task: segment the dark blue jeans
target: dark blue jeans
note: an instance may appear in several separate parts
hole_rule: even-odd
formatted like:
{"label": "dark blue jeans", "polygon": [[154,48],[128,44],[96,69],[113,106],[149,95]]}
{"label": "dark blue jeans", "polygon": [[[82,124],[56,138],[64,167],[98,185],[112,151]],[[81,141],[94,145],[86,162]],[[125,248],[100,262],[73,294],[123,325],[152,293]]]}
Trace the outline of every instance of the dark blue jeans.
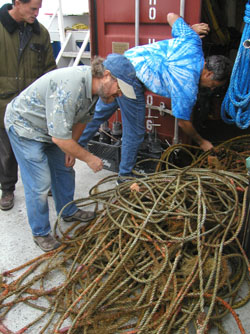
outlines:
{"label": "dark blue jeans", "polygon": [[5,129],[1,128],[0,131],[0,180],[1,190],[4,191],[14,191],[18,178],[18,167],[16,159],[14,154],[7,134]]}
{"label": "dark blue jeans", "polygon": [[[75,172],[73,168],[69,167],[65,167],[65,154],[56,144],[35,141],[18,136],[12,126],[8,133],[12,147],[19,165],[24,188],[27,212],[29,222],[33,235],[38,236],[43,236],[48,234],[50,230],[48,199],[48,192],[51,187],[57,213],[57,215],[65,205],[73,200],[75,188]],[[74,202],[65,208],[62,215],[63,217],[73,215],[78,209]]]}
{"label": "dark blue jeans", "polygon": [[139,80],[135,80],[133,86],[137,99],[135,100],[122,96],[115,99],[115,101],[109,104],[105,104],[100,98],[98,101],[95,110],[94,116],[91,122],[88,123],[79,140],[79,144],[82,146],[86,146],[88,142],[95,134],[98,130],[101,124],[110,118],[119,107],[121,111],[122,125],[122,136],[121,159],[119,170],[119,175],[130,175],[136,162],[138,150],[141,143],[143,142],[145,133],[145,106],[144,87]]}

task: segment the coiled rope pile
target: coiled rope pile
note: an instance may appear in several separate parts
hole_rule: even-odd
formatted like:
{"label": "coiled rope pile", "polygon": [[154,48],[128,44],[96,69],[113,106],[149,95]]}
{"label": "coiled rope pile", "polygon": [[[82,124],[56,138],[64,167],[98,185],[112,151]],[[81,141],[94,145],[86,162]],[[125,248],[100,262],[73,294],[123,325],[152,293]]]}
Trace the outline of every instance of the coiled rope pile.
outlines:
{"label": "coiled rope pile", "polygon": [[181,159],[186,160],[190,168],[194,167],[216,169],[234,172],[246,175],[246,160],[250,155],[250,135],[244,135],[230,139],[220,144],[214,148],[212,152],[210,151],[204,152],[198,147],[189,145],[179,144],[171,146],[164,151],[156,167],[156,172],[173,168],[179,168],[178,163],[175,163],[175,156],[180,155]]}
{"label": "coiled rope pile", "polygon": [[[189,168],[164,171],[137,180],[137,184],[132,185],[132,181],[121,184],[119,187],[98,193],[99,183],[90,192],[90,196],[76,201],[79,207],[85,207],[96,204],[97,216],[86,229],[80,224],[74,224],[64,232],[60,215],[55,226],[55,234],[61,232],[62,247],[52,252],[45,254],[19,267],[2,273],[0,284],[0,332],[10,334],[34,333],[33,327],[42,322],[38,333],[97,334],[176,334],[189,333],[190,326],[198,334],[206,334],[212,326],[218,327],[221,333],[226,333],[222,321],[225,315],[230,312],[236,321],[241,334],[246,333],[243,326],[234,309],[244,305],[250,298],[249,292],[243,299],[239,293],[244,281],[249,283],[249,263],[239,242],[238,237],[244,221],[247,178],[241,173],[201,168]],[[6,322],[9,313],[19,305],[34,308],[42,313],[35,319],[14,333]],[[60,283],[53,284],[52,277],[60,275]],[[114,175],[103,180],[101,184],[113,181]]]}

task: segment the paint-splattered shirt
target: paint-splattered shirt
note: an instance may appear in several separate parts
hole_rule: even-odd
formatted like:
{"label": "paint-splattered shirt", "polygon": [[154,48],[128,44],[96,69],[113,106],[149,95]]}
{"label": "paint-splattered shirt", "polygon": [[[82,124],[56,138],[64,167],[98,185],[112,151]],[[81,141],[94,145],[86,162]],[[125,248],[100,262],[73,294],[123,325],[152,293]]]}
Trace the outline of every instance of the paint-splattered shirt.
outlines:
{"label": "paint-splattered shirt", "polygon": [[147,89],[159,95],[166,97],[171,98],[171,104],[174,117],[186,120],[190,120],[192,109],[197,99],[198,87],[201,73],[204,66],[204,59],[201,40],[199,36],[193,29],[188,26],[182,18],[178,18],[173,25],[172,30],[172,39],[165,40],[146,45],[138,46],[128,50],[124,54],[132,63],[135,68],[137,77],[145,85]]}
{"label": "paint-splattered shirt", "polygon": [[72,128],[75,123],[83,123],[87,122],[92,118],[96,97],[92,97],[92,79],[91,68],[88,66],[77,66],[58,69],[50,72],[46,74],[37,80],[8,104],[5,115],[5,125],[7,129],[13,125],[16,132],[19,136],[38,141],[47,142],[52,142],[51,137],[63,139],[72,139]]}

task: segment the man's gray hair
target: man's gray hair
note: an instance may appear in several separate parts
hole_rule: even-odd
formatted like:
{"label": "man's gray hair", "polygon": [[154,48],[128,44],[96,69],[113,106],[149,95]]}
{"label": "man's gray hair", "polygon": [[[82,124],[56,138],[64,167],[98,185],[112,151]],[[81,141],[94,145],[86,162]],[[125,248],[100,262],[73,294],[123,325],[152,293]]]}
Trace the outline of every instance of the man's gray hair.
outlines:
{"label": "man's gray hair", "polygon": [[103,64],[103,63],[105,59],[101,57],[97,56],[95,56],[91,63],[92,75],[93,77],[98,78],[102,78],[104,74],[105,68]]}
{"label": "man's gray hair", "polygon": [[213,72],[213,79],[211,80],[223,81],[228,80],[230,77],[232,69],[232,63],[230,59],[222,55],[213,55],[206,58],[205,61],[206,62],[205,66],[209,71]]}

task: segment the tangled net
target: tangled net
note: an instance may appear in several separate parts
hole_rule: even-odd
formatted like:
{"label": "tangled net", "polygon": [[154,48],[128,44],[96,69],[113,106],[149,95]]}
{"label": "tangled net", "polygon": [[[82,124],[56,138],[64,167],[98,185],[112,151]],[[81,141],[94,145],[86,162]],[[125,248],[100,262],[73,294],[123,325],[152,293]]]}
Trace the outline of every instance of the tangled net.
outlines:
{"label": "tangled net", "polygon": [[[245,219],[247,179],[245,175],[228,171],[202,168],[189,168],[185,169],[170,169],[137,180],[135,185],[133,181],[124,183],[114,189],[98,192],[101,186],[114,180],[115,176],[108,177],[91,189],[89,197],[75,201],[79,207],[96,206],[97,216],[86,228],[79,223],[74,224],[65,231],[60,214],[54,228],[54,232],[63,244],[60,248],[30,261],[19,267],[2,273],[0,283],[0,332],[7,334],[33,333],[36,325],[41,324],[36,333],[99,334],[175,334],[192,333],[206,334],[214,325],[222,333],[226,333],[222,321],[227,313],[231,313],[237,323],[240,333],[246,333],[242,324],[234,309],[245,305],[250,297],[249,292],[242,298],[239,291],[246,282],[249,291],[249,263],[238,238]],[[6,321],[10,313],[18,306],[35,308],[40,314],[31,322],[14,333]],[[54,282],[54,277],[60,277],[59,281]],[[14,272],[18,276],[13,279]]]}

